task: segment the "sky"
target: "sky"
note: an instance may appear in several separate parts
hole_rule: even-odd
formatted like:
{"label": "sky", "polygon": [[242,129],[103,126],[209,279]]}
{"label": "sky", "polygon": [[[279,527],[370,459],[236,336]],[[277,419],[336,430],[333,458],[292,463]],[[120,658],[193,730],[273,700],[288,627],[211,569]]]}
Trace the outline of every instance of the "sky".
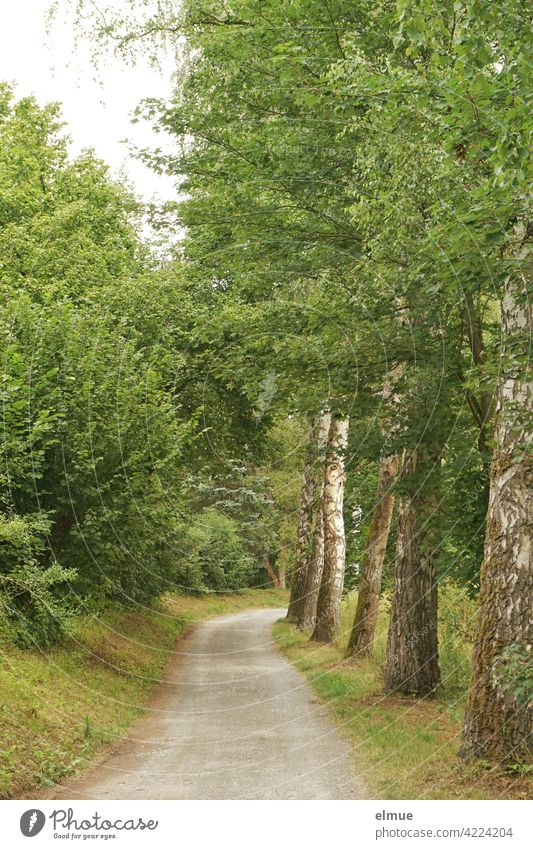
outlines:
{"label": "sky", "polygon": [[118,60],[108,60],[96,73],[90,61],[89,52],[82,47],[76,53],[71,22],[57,21],[49,35],[46,26],[46,13],[51,0],[16,0],[3,5],[0,32],[0,80],[15,82],[18,96],[35,95],[40,104],[52,101],[60,101],[68,133],[72,138],[71,149],[73,156],[86,147],[93,147],[98,155],[108,163],[116,174],[123,168],[137,193],[147,200],[176,198],[172,179],[155,174],[128,155],[128,145],[122,142],[125,138],[139,147],[162,146],[161,136],[153,133],[148,123],[130,124],[131,112],[143,97],[167,97],[171,90],[171,76],[173,64],[170,57],[160,72],[143,63],[127,68]]}

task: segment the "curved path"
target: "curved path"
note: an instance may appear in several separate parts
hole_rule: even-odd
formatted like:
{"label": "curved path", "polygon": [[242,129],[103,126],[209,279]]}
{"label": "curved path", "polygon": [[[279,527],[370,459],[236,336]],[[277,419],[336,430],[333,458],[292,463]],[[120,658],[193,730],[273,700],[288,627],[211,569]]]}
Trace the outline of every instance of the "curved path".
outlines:
{"label": "curved path", "polygon": [[139,799],[344,799],[364,797],[363,785],[354,774],[347,745],[341,740],[322,706],[317,704],[303,676],[282,657],[271,635],[272,624],[285,613],[278,608],[236,614],[201,622],[181,641],[165,672],[165,682],[160,685],[149,713],[135,724],[128,735],[104,761],[55,790],[54,798]]}

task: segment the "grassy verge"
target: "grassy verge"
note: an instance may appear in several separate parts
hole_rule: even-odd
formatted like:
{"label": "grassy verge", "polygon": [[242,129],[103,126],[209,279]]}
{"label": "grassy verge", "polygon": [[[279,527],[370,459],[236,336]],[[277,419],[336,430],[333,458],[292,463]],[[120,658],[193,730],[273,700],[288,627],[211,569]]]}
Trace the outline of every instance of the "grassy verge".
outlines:
{"label": "grassy verge", "polygon": [[467,766],[457,758],[469,669],[469,635],[472,615],[468,602],[450,589],[443,594],[440,642],[443,686],[436,696],[419,700],[405,697],[383,696],[382,675],[386,644],[387,610],[386,602],[380,617],[375,655],[373,659],[346,660],[344,656],[349,631],[355,609],[356,597],[352,594],[343,605],[341,636],[335,645],[309,643],[309,636],[286,622],[276,623],[275,634],[283,653],[308,677],[320,700],[324,702],[352,747],[357,768],[374,798],[399,799],[472,799],[531,798],[532,784],[525,776],[511,774],[479,765]]}
{"label": "grassy verge", "polygon": [[137,612],[119,611],[108,612],[100,618],[88,617],[80,620],[72,637],[63,644],[45,652],[3,647],[0,658],[0,798],[18,798],[40,787],[44,788],[77,771],[119,737],[143,711],[155,684],[160,678],[175,640],[192,621],[250,608],[283,606],[286,602],[286,593],[274,590],[250,590],[231,596],[210,596],[203,598],[167,596],[154,608]]}

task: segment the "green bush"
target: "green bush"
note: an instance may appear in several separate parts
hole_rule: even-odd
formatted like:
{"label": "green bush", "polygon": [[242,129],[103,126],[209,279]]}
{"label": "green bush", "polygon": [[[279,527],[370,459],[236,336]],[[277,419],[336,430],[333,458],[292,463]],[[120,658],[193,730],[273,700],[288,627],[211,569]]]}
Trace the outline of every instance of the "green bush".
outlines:
{"label": "green bush", "polygon": [[56,561],[46,566],[39,565],[33,554],[44,550],[44,535],[48,529],[48,523],[41,517],[24,517],[0,514],[0,636],[4,641],[9,640],[22,647],[30,648],[36,645],[49,645],[61,637],[68,629],[71,613],[71,605],[67,596],[69,583],[76,579],[76,570],[62,568]]}
{"label": "green bush", "polygon": [[253,569],[253,562],[246,550],[235,521],[214,508],[210,508],[200,513],[188,530],[186,545],[188,549],[182,565],[186,585],[182,588],[187,591],[206,591],[231,592],[247,586]]}

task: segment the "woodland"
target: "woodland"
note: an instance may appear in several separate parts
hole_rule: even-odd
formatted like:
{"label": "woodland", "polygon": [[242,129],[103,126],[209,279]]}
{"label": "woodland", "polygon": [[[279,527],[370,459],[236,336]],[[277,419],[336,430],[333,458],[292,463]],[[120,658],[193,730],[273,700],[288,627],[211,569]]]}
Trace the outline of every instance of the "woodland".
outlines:
{"label": "woodland", "polygon": [[95,63],[176,56],[172,98],[141,102],[134,120],[149,121],[164,143],[136,153],[152,170],[175,178],[175,201],[146,205],[90,149],[72,158],[59,104],[41,105],[5,83],[0,85],[0,341],[1,375],[0,562],[0,637],[3,647],[45,652],[67,639],[79,617],[148,608],[163,595],[222,596],[251,588],[288,588],[288,622],[312,644],[331,645],[345,633],[344,662],[349,666],[373,655],[378,618],[387,632],[381,675],[383,693],[424,700],[444,688],[442,623],[453,606],[472,609],[471,627],[454,635],[469,651],[459,758],[525,774],[531,769],[533,708],[532,423],[533,393],[530,370],[532,250],[531,175],[532,12],[523,0],[194,0],[100,4],[79,1],[75,35],[94,49]]}

